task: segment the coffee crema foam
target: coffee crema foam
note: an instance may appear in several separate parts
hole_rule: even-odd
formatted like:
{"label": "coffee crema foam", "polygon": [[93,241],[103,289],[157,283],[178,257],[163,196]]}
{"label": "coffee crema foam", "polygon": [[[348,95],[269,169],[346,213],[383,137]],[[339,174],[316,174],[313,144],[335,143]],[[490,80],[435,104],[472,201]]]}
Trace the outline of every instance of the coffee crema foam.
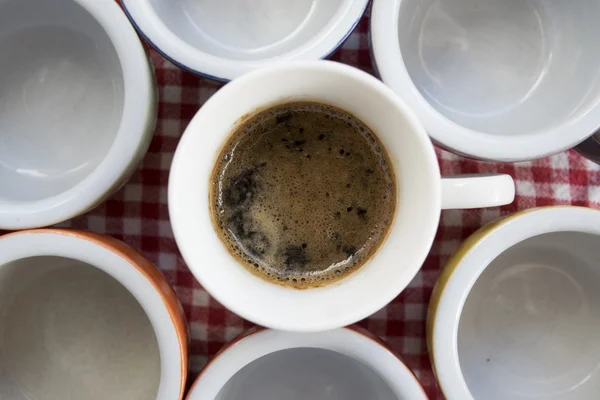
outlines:
{"label": "coffee crema foam", "polygon": [[396,188],[395,177],[389,157],[376,136],[365,124],[348,113],[334,107],[317,103],[302,102],[280,105],[260,112],[236,129],[223,148],[213,171],[210,194],[211,213],[216,230],[229,251],[251,272],[268,281],[301,289],[326,285],[341,279],[361,267],[375,253],[386,237],[393,219],[396,203]]}

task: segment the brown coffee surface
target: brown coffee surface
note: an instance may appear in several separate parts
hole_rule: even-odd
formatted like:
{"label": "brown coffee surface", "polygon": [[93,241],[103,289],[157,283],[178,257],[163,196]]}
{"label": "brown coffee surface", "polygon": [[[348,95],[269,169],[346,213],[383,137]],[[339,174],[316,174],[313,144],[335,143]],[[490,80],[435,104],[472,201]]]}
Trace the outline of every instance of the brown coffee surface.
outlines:
{"label": "brown coffee surface", "polygon": [[385,239],[394,215],[396,200],[396,186],[394,172],[388,155],[376,136],[364,123],[345,111],[319,103],[304,102],[280,105],[260,112],[241,125],[232,135],[222,150],[214,169],[211,184],[210,204],[215,228],[229,251],[250,271],[268,281],[297,288],[306,288],[326,285],[341,279],[361,267],[376,251]]}

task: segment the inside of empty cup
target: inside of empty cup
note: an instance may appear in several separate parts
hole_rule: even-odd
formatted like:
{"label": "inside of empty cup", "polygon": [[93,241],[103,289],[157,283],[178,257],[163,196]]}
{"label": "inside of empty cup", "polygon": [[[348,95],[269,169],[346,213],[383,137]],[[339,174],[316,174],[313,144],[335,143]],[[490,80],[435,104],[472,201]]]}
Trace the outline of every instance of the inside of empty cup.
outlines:
{"label": "inside of empty cup", "polygon": [[494,135],[516,135],[547,130],[585,113],[598,102],[600,61],[600,53],[595,50],[600,32],[600,2],[593,0],[562,1],[556,0],[403,0],[400,7],[399,24],[399,36],[403,58],[413,83],[432,107],[451,120],[470,129]]}
{"label": "inside of empty cup", "polygon": [[314,348],[294,348],[275,352],[255,360],[236,373],[225,385],[214,400],[306,400],[399,400],[387,383],[368,366],[355,359],[334,351]]}
{"label": "inside of empty cup", "polygon": [[0,0],[0,115],[0,201],[34,201],[57,195],[72,187],[89,175],[105,157],[115,138],[120,124],[124,99],[123,75],[117,53],[108,36],[98,22],[74,0]]}
{"label": "inside of empty cup", "polygon": [[68,258],[45,256],[27,258],[0,266],[0,399],[21,400],[56,400],[75,399],[98,400],[147,400],[156,398],[161,377],[160,358],[157,341],[149,319],[136,299],[116,280],[98,268]]}
{"label": "inside of empty cup", "polygon": [[573,232],[558,232],[533,237],[503,252],[486,268],[469,293],[461,315],[458,333],[458,350],[461,370],[470,391],[475,399],[498,400],[510,399],[519,400],[531,399],[562,400],[596,398],[600,392],[600,342],[598,338],[600,331],[600,259],[599,252],[600,236]]}
{"label": "inside of empty cup", "polygon": [[171,31],[189,45],[205,53],[219,57],[240,60],[257,60],[276,56],[293,51],[320,35],[328,33],[334,19],[346,13],[353,0],[298,0],[290,1],[268,0],[200,0],[183,0],[175,2],[171,0],[148,0],[156,13]]}

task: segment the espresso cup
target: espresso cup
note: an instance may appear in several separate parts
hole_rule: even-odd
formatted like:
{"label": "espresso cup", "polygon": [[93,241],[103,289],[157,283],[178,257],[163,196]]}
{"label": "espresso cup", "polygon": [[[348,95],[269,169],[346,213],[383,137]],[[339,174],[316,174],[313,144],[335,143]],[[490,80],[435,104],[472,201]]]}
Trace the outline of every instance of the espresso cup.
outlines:
{"label": "espresso cup", "polygon": [[357,327],[348,327],[327,332],[303,334],[261,329],[253,329],[226,345],[206,366],[190,390],[187,400],[305,400],[396,400],[400,399],[427,400],[427,396],[414,374],[385,344],[364,329]]}
{"label": "espresso cup", "polygon": [[21,232],[0,237],[0,399],[15,400],[43,399],[48,400],[82,399],[93,400],[178,400],[183,397],[188,365],[188,334],[185,318],[174,291],[159,270],[140,254],[120,241],[108,237],[85,232],[68,230],[40,230]]}
{"label": "espresso cup", "polygon": [[274,63],[325,58],[334,52],[352,32],[361,19],[370,0],[346,0],[324,1],[307,0],[285,1],[261,0],[190,1],[154,0],[123,0],[122,4],[132,23],[144,38],[164,57],[182,69],[209,79],[227,82],[248,72]]}
{"label": "espresso cup", "polygon": [[600,211],[584,208],[556,206],[523,211],[496,221],[482,228],[465,241],[447,263],[434,290],[429,309],[427,335],[430,355],[439,384],[448,400],[542,400],[573,400],[598,398],[600,383],[600,346],[597,341],[600,330],[600,252]]}
{"label": "espresso cup", "polygon": [[0,139],[0,229],[11,230],[36,228],[53,225],[75,217],[95,207],[120,188],[136,170],[152,140],[157,114],[157,92],[153,70],[142,43],[116,1],[112,0],[0,0]]}
{"label": "espresso cup", "polygon": [[[205,103],[188,126],[177,149],[171,168],[169,187],[169,210],[174,233],[179,248],[190,269],[205,289],[227,308],[246,319],[266,327],[292,331],[320,331],[349,325],[370,315],[385,306],[407,286],[419,270],[432,244],[438,224],[441,209],[493,206],[510,203],[514,197],[514,183],[508,175],[460,177],[441,179],[434,149],[425,131],[408,107],[379,80],[355,68],[328,61],[283,64],[255,71],[226,85]],[[235,128],[259,110],[291,101],[313,101],[335,106],[352,114],[371,128],[386,149],[395,171],[396,185],[398,189],[396,211],[387,237],[376,253],[362,268],[336,283],[327,286],[305,290],[292,289],[264,281],[243,268],[226,249],[213,228],[209,203],[210,179],[221,148]]]}

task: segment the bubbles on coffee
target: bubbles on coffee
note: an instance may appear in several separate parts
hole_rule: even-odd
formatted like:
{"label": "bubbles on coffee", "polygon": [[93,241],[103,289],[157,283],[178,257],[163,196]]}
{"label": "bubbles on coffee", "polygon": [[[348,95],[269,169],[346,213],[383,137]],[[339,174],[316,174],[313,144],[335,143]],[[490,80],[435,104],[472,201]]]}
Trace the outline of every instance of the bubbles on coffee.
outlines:
{"label": "bubbles on coffee", "polygon": [[389,156],[373,132],[362,122],[348,113],[327,105],[306,102],[285,104],[260,112],[236,130],[223,148],[212,175],[210,200],[216,229],[231,254],[253,273],[268,281],[298,288],[306,288],[326,285],[343,278],[359,268],[376,252],[387,234],[396,206],[396,183]]}

